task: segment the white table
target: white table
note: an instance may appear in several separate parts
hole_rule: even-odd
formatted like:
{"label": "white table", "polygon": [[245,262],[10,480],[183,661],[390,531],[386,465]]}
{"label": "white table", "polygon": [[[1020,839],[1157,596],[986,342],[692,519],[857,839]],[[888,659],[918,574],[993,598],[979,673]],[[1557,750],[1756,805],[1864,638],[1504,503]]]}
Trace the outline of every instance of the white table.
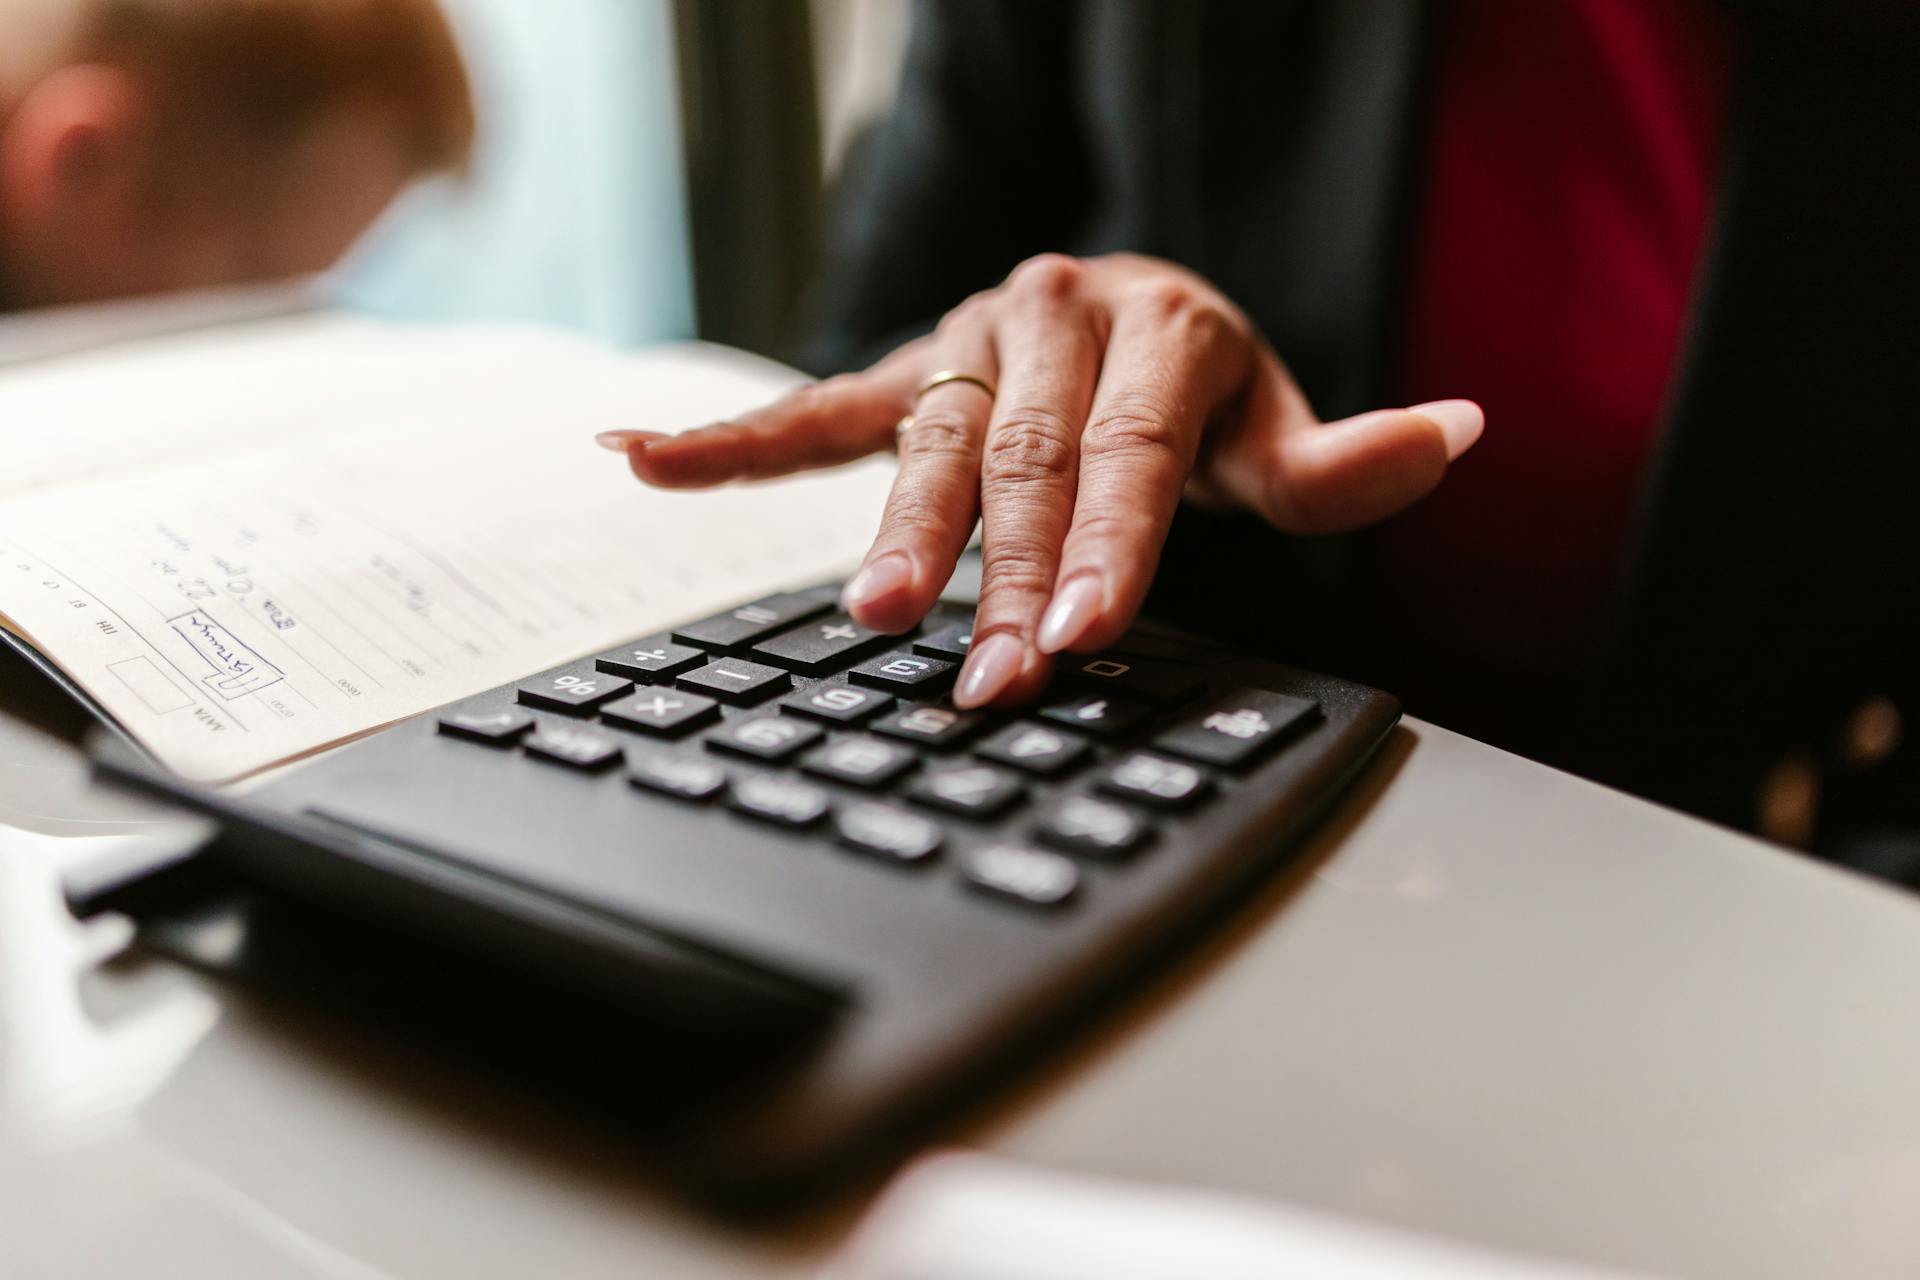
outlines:
{"label": "white table", "polygon": [[[1539,767],[1429,725],[1410,721],[1308,849],[1297,871],[1101,1030],[943,1137],[1059,1167],[1252,1191],[1514,1249],[1696,1277],[1912,1276],[1920,1245],[1920,901]],[[55,883],[62,864],[182,840],[170,821],[87,795],[64,751],[11,724],[0,726],[0,988],[0,1277],[189,1276],[746,1277],[806,1275],[843,1234],[864,1193],[775,1231],[747,1232],[705,1220],[663,1195],[632,1152],[535,1104],[354,1036],[306,1029],[296,1015],[155,964],[98,964],[120,941],[112,924],[81,929],[64,916]]]}

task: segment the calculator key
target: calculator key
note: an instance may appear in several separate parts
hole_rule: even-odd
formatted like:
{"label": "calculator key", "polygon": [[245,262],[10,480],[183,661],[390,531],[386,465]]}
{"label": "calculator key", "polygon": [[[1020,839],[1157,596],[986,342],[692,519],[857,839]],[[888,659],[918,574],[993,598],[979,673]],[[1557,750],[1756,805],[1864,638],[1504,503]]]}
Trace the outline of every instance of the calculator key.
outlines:
{"label": "calculator key", "polygon": [[896,705],[893,697],[877,690],[840,684],[820,684],[801,690],[780,701],[781,710],[843,724],[852,724]]}
{"label": "calculator key", "polygon": [[902,863],[920,863],[937,853],[943,842],[943,834],[936,824],[922,817],[888,805],[868,802],[852,805],[841,812],[836,821],[839,841],[849,848]]}
{"label": "calculator key", "polygon": [[848,674],[852,683],[880,688],[906,695],[926,696],[940,692],[951,682],[958,666],[954,661],[900,651],[895,651],[872,658],[852,668]]}
{"label": "calculator key", "polygon": [[1155,749],[1221,767],[1240,767],[1274,745],[1281,737],[1319,711],[1317,701],[1260,690],[1243,689],[1215,702],[1155,738]]}
{"label": "calculator key", "polygon": [[870,789],[883,788],[916,765],[916,757],[909,749],[874,737],[858,735],[838,739],[816,748],[801,761],[802,769],[821,778]]}
{"label": "calculator key", "polygon": [[711,649],[730,649],[751,645],[793,624],[829,610],[832,601],[796,594],[781,594],[764,598],[675,629],[670,638],[676,642]]}
{"label": "calculator key", "polygon": [[524,740],[524,749],[528,755],[547,761],[586,770],[598,769],[614,762],[623,755],[620,744],[607,735],[593,730],[567,725],[548,725],[537,729]]}
{"label": "calculator key", "polygon": [[1073,861],[1057,854],[1009,844],[994,844],[975,851],[965,859],[964,873],[967,884],[972,888],[1033,907],[1050,908],[1061,906],[1073,897],[1080,884],[1080,871]]}
{"label": "calculator key", "polygon": [[719,706],[713,699],[671,689],[648,689],[601,708],[602,719],[611,725],[665,737],[677,736],[718,718]]}
{"label": "calculator key", "polygon": [[918,804],[966,817],[985,819],[998,815],[1023,797],[1024,789],[1014,776],[990,766],[978,765],[949,769],[925,775],[908,789],[908,798]]}
{"label": "calculator key", "polygon": [[915,653],[927,656],[939,657],[956,662],[963,662],[969,652],[973,624],[970,620],[941,627],[913,644],[912,648]]}
{"label": "calculator key", "polygon": [[598,656],[594,661],[599,670],[623,676],[641,683],[664,683],[682,672],[706,662],[708,654],[703,650],[674,642],[666,634],[646,638],[633,644]]}
{"label": "calculator key", "polygon": [[823,736],[823,730],[816,725],[800,719],[769,714],[733,720],[706,738],[705,743],[713,749],[769,761],[779,761],[811,745]]}
{"label": "calculator key", "polygon": [[1118,735],[1132,728],[1152,710],[1146,703],[1117,695],[1102,693],[1091,693],[1048,702],[1039,709],[1040,717],[1086,732],[1102,736]]}
{"label": "calculator key", "polygon": [[1130,852],[1147,842],[1153,834],[1149,825],[1124,807],[1089,796],[1073,795],[1062,798],[1035,828],[1035,836],[1046,843],[1067,851],[1106,858],[1116,857]]}
{"label": "calculator key", "polygon": [[891,637],[854,622],[848,614],[836,613],[825,618],[813,620],[764,640],[752,647],[753,656],[766,662],[805,674],[822,674],[839,668],[855,658],[887,643]]}
{"label": "calculator key", "polygon": [[1206,792],[1209,782],[1206,775],[1193,765],[1143,752],[1134,752],[1109,768],[1100,779],[1100,789],[1110,795],[1155,807],[1173,809],[1185,807]]}
{"label": "calculator key", "polygon": [[530,714],[515,707],[491,711],[473,710],[447,713],[438,719],[438,728],[441,733],[494,745],[511,745],[532,728],[534,721]]}
{"label": "calculator key", "polygon": [[945,749],[959,744],[978,732],[985,722],[984,717],[978,714],[930,704],[917,704],[905,707],[895,714],[883,718],[870,726],[873,732],[937,749]]}
{"label": "calculator key", "polygon": [[1183,700],[1197,691],[1205,681],[1201,673],[1187,666],[1108,652],[1091,655],[1066,655],[1059,668],[1061,679],[1075,686],[1125,694],[1156,703],[1171,703]]}
{"label": "calculator key", "polygon": [[634,687],[633,681],[623,677],[595,670],[591,664],[574,665],[554,674],[517,686],[517,698],[520,703],[548,709],[586,714],[602,704],[630,693]]}
{"label": "calculator key", "polygon": [[830,798],[821,788],[795,779],[776,776],[755,775],[738,779],[733,785],[728,803],[735,810],[762,820],[791,827],[804,828],[820,820],[830,809]]}
{"label": "calculator key", "polygon": [[791,676],[786,671],[737,658],[721,657],[704,666],[684,673],[676,679],[676,686],[709,695],[731,704],[746,705],[758,702],[774,693],[787,691],[792,685]]}
{"label": "calculator key", "polygon": [[641,750],[630,754],[628,780],[631,785],[686,800],[697,802],[708,800],[724,789],[728,778],[725,770],[708,760],[670,750]]}
{"label": "calculator key", "polygon": [[1038,775],[1053,776],[1068,770],[1087,756],[1091,748],[1086,741],[1057,728],[1032,722],[1021,722],[1007,726],[989,737],[973,749],[976,755]]}

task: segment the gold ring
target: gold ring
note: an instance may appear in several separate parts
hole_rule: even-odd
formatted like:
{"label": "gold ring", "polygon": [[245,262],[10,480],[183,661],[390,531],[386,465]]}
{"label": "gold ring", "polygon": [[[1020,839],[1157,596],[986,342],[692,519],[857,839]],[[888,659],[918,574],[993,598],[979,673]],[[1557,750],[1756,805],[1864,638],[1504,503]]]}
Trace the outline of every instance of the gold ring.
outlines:
{"label": "gold ring", "polygon": [[956,383],[972,385],[986,393],[990,399],[996,398],[997,393],[993,386],[981,378],[955,370],[944,370],[934,374],[923,382],[915,392],[913,399],[916,404],[925,395],[940,386]]}

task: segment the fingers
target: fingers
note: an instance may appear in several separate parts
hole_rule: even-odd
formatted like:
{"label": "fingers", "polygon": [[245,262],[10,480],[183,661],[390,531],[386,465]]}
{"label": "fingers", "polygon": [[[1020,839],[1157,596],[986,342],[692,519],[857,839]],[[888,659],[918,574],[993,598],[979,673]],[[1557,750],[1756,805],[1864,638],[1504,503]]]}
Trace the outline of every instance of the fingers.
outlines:
{"label": "fingers", "polygon": [[642,481],[659,487],[690,488],[772,477],[806,469],[836,465],[892,446],[894,426],[910,399],[921,354],[914,343],[863,373],[844,375],[798,389],[772,404],[732,420],[671,436],[640,432],[608,432],[598,439],[606,447],[627,453],[633,471]]}
{"label": "fingers", "polygon": [[1073,517],[1081,437],[1102,357],[1093,314],[1081,288],[1084,268],[1067,258],[1039,258],[1023,266],[1007,284],[1007,306],[995,334],[1001,360],[1001,380],[981,459],[982,582],[969,656],[954,692],[955,705],[964,708],[1031,697],[1045,684],[1051,663],[1035,646],[1035,635],[1058,574],[1060,550]]}
{"label": "fingers", "polygon": [[[947,582],[977,520],[982,443],[993,402],[987,393],[971,383],[957,382],[935,387],[914,403],[911,424],[897,434],[899,465],[878,531],[861,569],[849,580],[843,594],[843,607],[865,626],[890,633],[907,629],[923,617]],[[993,386],[998,375],[990,333],[983,324],[944,330],[930,358],[939,368],[961,370]]]}
{"label": "fingers", "polygon": [[1200,476],[1208,488],[1257,512],[1283,531],[1301,534],[1328,534],[1356,529],[1391,516],[1434,490],[1449,464],[1477,441],[1485,421],[1479,406],[1467,400],[1438,401],[1408,409],[1380,410],[1321,424],[1272,353],[1262,351],[1238,421],[1205,449]]}
{"label": "fingers", "polygon": [[1155,289],[1119,310],[1081,447],[1079,483],[1073,521],[1062,551],[1059,578],[1036,639],[1042,653],[1098,648],[1114,640],[1130,624],[1145,597],[1210,413],[1243,381],[1254,357],[1248,337],[1229,315],[1191,291]]}

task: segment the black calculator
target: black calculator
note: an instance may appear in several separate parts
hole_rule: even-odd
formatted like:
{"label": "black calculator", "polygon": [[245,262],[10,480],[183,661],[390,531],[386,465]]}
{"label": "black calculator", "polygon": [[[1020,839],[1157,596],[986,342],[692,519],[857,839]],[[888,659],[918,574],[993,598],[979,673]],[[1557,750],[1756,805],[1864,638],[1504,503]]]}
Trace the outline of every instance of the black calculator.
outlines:
{"label": "black calculator", "polygon": [[[877,634],[840,611],[835,584],[747,602],[382,730],[242,797],[221,797],[129,767],[109,768],[225,818],[218,860],[264,890],[486,959],[474,972],[523,972],[573,1002],[571,1052],[621,1062],[700,1051],[747,1061],[723,1089],[675,1093],[669,1161],[704,1187],[732,1196],[791,1195],[912,1132],[970,1090],[1018,1064],[1277,867],[1323,807],[1360,771],[1399,717],[1397,701],[1373,689],[1247,656],[1145,623],[1105,652],[1062,656],[1045,696],[1020,710],[957,711],[947,695],[970,644],[971,606],[946,600],[910,634]],[[597,1033],[600,1018],[643,1034]]]}

